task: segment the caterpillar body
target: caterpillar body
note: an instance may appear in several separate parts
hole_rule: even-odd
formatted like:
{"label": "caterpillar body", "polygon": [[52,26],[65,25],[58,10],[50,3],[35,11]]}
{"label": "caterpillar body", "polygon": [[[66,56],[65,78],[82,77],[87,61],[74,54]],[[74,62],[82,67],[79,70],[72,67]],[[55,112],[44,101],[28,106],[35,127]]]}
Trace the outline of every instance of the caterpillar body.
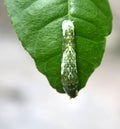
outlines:
{"label": "caterpillar body", "polygon": [[61,80],[63,87],[64,91],[72,98],[76,97],[77,96],[78,82],[79,82],[78,79],[77,67],[76,60],[75,43],[74,41],[75,37],[74,28],[73,22],[70,20],[64,20],[62,24],[62,32],[63,36],[62,51],[61,69]]}

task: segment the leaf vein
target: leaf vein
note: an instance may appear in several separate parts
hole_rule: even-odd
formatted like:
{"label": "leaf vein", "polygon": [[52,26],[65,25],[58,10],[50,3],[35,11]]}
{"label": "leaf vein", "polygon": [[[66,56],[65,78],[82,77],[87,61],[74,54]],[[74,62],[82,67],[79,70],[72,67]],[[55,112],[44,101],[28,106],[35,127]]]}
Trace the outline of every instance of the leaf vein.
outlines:
{"label": "leaf vein", "polygon": [[81,39],[81,37],[90,41],[94,42],[96,45],[97,41],[94,40],[89,38],[82,35],[76,35],[76,37],[80,37]]}
{"label": "leaf vein", "polygon": [[95,24],[92,24],[94,23],[90,21],[81,17],[81,18],[73,15],[73,17],[71,14],[72,17],[77,19],[82,20],[87,22],[93,26],[97,28]]}
{"label": "leaf vein", "polygon": [[95,8],[96,6],[98,10],[106,17],[107,17],[103,12],[98,6],[96,3],[91,0],[90,0],[95,6]]}

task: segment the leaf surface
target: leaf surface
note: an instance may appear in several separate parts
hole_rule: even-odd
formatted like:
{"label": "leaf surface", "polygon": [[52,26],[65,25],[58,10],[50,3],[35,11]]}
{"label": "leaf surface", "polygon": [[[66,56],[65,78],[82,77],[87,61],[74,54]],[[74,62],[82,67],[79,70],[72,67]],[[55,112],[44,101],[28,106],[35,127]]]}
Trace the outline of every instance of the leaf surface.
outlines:
{"label": "leaf surface", "polygon": [[106,36],[110,34],[111,30],[112,22],[112,16],[108,2],[108,0],[5,0],[9,16],[19,38],[22,44],[26,51],[28,51],[34,60],[39,71],[45,75],[49,81],[51,86],[59,92],[64,92],[62,87],[61,80],[61,69],[62,47],[62,21],[68,19],[72,20],[74,22],[75,30],[75,41],[76,45],[77,61],[79,81],[79,90],[85,86],[88,79],[92,72],[100,65],[103,55],[105,48]]}

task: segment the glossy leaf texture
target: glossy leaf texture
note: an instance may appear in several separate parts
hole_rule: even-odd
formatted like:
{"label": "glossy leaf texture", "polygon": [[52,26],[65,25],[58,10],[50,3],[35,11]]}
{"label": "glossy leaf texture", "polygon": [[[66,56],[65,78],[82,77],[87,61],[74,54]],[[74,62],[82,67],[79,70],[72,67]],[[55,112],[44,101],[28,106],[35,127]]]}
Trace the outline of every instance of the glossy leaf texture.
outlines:
{"label": "glossy leaf texture", "polygon": [[50,85],[54,88],[59,92],[64,93],[63,88],[61,82],[61,69],[62,47],[62,21],[68,19],[72,20],[74,22],[75,30],[75,40],[77,57],[77,61],[79,81],[79,90],[85,86],[88,79],[92,72],[100,65],[103,55],[105,48],[106,36],[110,34],[112,26],[112,16],[108,1],[109,0],[5,0],[9,16],[19,38],[23,46],[28,53],[32,56],[39,71],[45,75],[49,81]]}

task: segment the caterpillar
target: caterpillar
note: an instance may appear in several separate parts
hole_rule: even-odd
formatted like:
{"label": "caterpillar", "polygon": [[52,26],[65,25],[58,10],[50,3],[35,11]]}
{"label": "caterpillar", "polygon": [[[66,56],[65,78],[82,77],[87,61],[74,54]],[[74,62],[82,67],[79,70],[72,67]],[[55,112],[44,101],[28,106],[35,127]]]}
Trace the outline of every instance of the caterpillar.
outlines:
{"label": "caterpillar", "polygon": [[73,22],[70,20],[64,20],[62,23],[62,31],[63,39],[62,48],[62,52],[61,69],[61,80],[64,91],[72,98],[76,97],[77,95],[78,90],[76,89],[78,89],[78,85],[79,81],[78,80],[78,76],[76,60],[75,44],[74,39],[75,41],[75,35]]}

